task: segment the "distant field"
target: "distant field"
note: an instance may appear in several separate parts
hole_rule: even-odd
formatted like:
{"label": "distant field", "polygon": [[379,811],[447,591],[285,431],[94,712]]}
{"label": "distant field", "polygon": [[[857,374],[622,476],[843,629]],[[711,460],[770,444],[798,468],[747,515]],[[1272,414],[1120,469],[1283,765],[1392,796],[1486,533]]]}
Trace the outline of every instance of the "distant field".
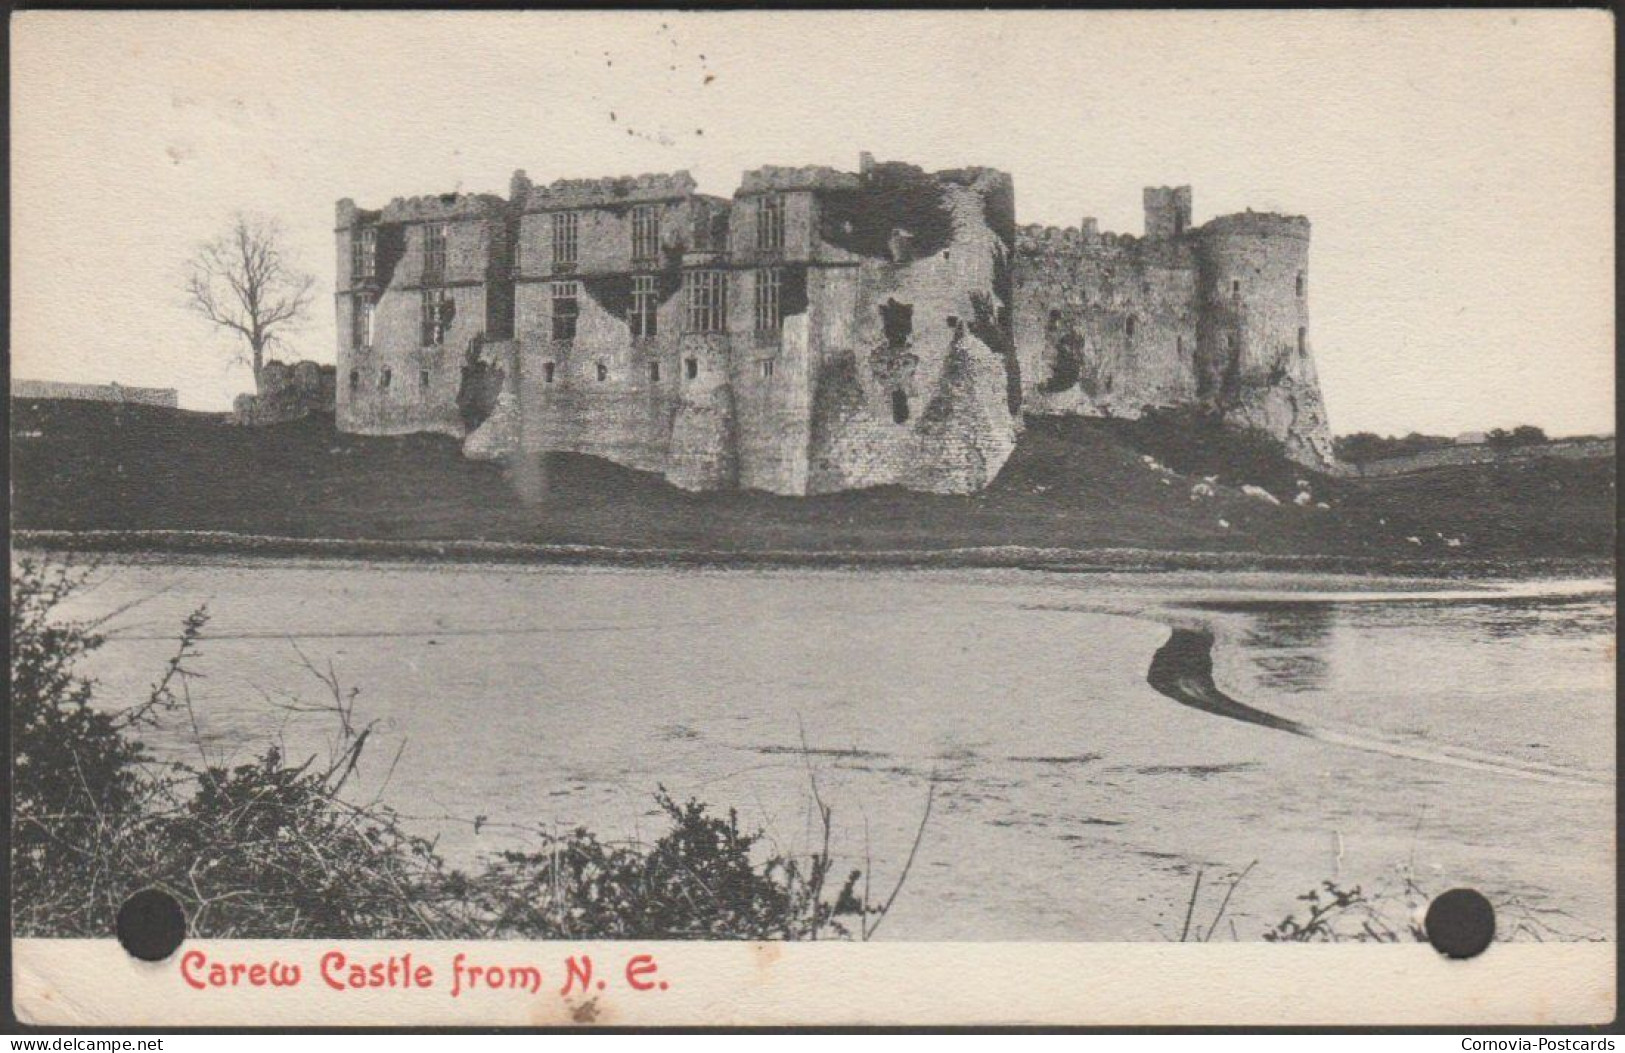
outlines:
{"label": "distant field", "polygon": [[[558,454],[546,457],[539,499],[522,500],[502,466],[463,460],[458,442],[439,436],[380,438],[338,434],[328,418],[250,429],[216,416],[153,407],[72,401],[12,399],[13,528],[48,530],[204,530],[336,539],[486,540],[736,552],[926,550],[1001,545],[1078,549],[1133,548],[1169,551],[1341,556],[1386,561],[1612,556],[1615,525],[1614,460],[1544,461],[1450,467],[1388,479],[1342,479],[1317,475],[1221,434],[1169,432],[1167,424],[1032,417],[1015,453],[991,488],[971,496],[926,495],[890,488],[798,499],[751,492],[688,494],[655,477],[582,455]],[[1216,496],[1193,499],[1192,488],[1205,476],[1218,475]],[[1280,506],[1240,492],[1242,483],[1263,487],[1281,501]],[[1298,479],[1310,483],[1311,503],[1293,504]]]}

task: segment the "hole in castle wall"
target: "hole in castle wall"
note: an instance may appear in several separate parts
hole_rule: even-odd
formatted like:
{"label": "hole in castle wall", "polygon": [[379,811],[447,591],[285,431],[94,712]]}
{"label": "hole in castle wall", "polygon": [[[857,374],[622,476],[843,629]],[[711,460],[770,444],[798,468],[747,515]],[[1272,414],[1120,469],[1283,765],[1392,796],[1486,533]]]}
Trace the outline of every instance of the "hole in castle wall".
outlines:
{"label": "hole in castle wall", "polygon": [[910,418],[910,410],[908,394],[900,389],[893,391],[891,397],[893,423],[901,424],[906,423]]}
{"label": "hole in castle wall", "polygon": [[898,350],[904,348],[912,332],[912,305],[900,303],[894,299],[889,299],[886,303],[878,306],[886,342],[891,349]]}

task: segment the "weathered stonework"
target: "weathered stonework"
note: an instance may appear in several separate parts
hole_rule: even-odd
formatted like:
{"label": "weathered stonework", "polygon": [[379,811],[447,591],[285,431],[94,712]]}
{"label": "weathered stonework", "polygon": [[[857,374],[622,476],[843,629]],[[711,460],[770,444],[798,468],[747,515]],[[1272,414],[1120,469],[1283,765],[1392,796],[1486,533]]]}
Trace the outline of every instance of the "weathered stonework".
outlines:
{"label": "weathered stonework", "polygon": [[[574,450],[653,472],[689,489],[752,488],[793,495],[887,484],[940,492],[971,492],[988,484],[1008,457],[1020,425],[1020,389],[1011,323],[1014,212],[1010,177],[984,168],[927,174],[911,165],[866,163],[864,172],[769,167],[747,172],[732,200],[698,194],[688,173],[531,185],[518,174],[511,198],[415,198],[372,213],[339,203],[340,427],[373,433],[436,430],[464,437],[470,457]],[[420,303],[443,287],[456,306],[444,331],[423,328]],[[436,280],[423,273],[425,228],[442,228],[447,259]],[[358,299],[374,304],[371,329],[353,323]]]}
{"label": "weathered stonework", "polygon": [[301,419],[313,414],[332,415],[335,411],[335,369],[333,365],[304,360],[291,364],[271,359],[262,366],[257,393],[239,394],[233,402],[233,419],[235,423],[247,425],[266,425]]}
{"label": "weathered stonework", "polygon": [[1251,212],[1219,217],[1193,228],[1189,187],[1146,189],[1146,237],[1100,233],[1091,219],[1078,228],[1021,228],[1016,261],[1016,327],[1027,412],[1137,417],[1147,408],[1198,404],[1214,408],[1227,420],[1274,435],[1296,461],[1321,468],[1333,463],[1331,438],[1310,348],[1307,291],[1310,224],[1305,218]]}
{"label": "weathered stonework", "polygon": [[1135,416],[1146,407],[1201,403],[1277,436],[1306,464],[1328,463],[1331,449],[1306,337],[1307,220],[1247,213],[1191,228],[1189,188],[1146,190],[1148,238],[1029,227],[1016,231],[1011,177],[983,167],[928,173],[907,164],[876,164],[866,155],[857,174],[823,167],[766,167],[747,172],[731,200],[700,194],[688,172],[534,185],[516,172],[509,197],[449,195],[398,200],[373,213],[339,202],[339,427],[374,434],[435,430],[463,438],[471,458],[574,450],[660,474],[684,489],[750,488],[797,495],[883,485],[946,493],[971,493],[990,483],[1013,450],[1024,412]]}

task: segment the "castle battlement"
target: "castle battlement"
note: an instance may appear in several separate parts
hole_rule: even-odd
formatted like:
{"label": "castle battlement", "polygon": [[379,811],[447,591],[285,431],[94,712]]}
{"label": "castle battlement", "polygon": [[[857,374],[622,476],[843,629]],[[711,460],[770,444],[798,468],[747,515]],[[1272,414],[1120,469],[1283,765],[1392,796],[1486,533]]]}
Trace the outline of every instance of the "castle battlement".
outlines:
{"label": "castle battlement", "polygon": [[339,252],[337,419],[343,430],[380,435],[431,430],[462,437],[470,456],[527,456],[555,450],[594,454],[694,489],[747,488],[801,494],[884,485],[962,494],[988,485],[1014,446],[1024,413],[1136,416],[1149,406],[1201,405],[1277,436],[1306,464],[1329,460],[1330,441],[1308,352],[1308,220],[1251,211],[1192,226],[1190,186],[1146,188],[1146,234],[1104,232],[1087,216],[1078,227],[1016,226],[1011,176],[986,166],[930,170],[862,154],[856,173],[822,165],[752,167],[729,198],[701,194],[689,171],[532,183],[522,169],[512,174],[508,195],[450,194],[398,198],[376,212],[337,202]]}
{"label": "castle battlement", "polygon": [[500,215],[506,204],[500,196],[489,194],[468,194],[452,192],[438,195],[427,195],[393,199],[380,211],[379,220],[386,223],[404,223],[446,220],[479,219]]}
{"label": "castle battlement", "polygon": [[690,172],[683,170],[671,173],[648,173],[632,176],[558,180],[545,187],[531,187],[524,203],[527,210],[534,211],[593,207],[656,202],[689,196],[695,193],[697,185]]}
{"label": "castle battlement", "polygon": [[744,195],[783,190],[832,190],[857,188],[860,184],[859,176],[827,166],[763,166],[744,172],[736,194]]}
{"label": "castle battlement", "polygon": [[1201,226],[1200,233],[1207,235],[1244,235],[1309,239],[1311,231],[1310,221],[1302,216],[1284,214],[1246,211],[1216,217]]}

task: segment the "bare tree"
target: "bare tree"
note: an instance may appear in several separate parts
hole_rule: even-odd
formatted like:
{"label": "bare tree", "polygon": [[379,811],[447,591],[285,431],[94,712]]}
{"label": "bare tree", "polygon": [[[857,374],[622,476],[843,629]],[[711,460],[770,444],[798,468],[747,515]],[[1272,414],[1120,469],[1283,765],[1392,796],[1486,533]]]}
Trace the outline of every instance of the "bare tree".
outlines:
{"label": "bare tree", "polygon": [[257,392],[260,388],[266,350],[280,342],[281,336],[305,314],[313,300],[314,278],[285,262],[280,225],[272,218],[238,212],[229,231],[199,247],[186,266],[185,286],[187,307],[211,323],[239,335],[247,344]]}

